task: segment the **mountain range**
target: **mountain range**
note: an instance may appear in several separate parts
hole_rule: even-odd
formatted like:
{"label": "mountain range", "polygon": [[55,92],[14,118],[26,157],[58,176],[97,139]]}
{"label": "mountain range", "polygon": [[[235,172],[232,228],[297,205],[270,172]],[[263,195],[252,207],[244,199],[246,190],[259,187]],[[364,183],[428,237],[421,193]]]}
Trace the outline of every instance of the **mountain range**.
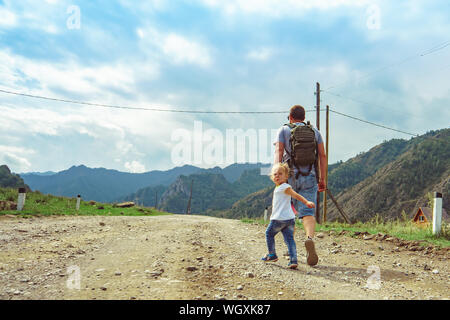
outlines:
{"label": "mountain range", "polygon": [[86,200],[93,200],[101,202],[112,202],[119,198],[132,193],[143,187],[159,185],[168,185],[174,181],[180,174],[190,174],[198,171],[199,168],[187,165],[166,171],[152,171],[144,173],[129,173],[103,168],[89,168],[83,165],[78,166],[73,166],[67,170],[61,171],[51,175],[33,174],[26,174],[22,176],[25,182],[34,190],[38,190],[45,194],[51,194],[59,196],[75,197],[79,194]]}
{"label": "mountain range", "polygon": [[[83,165],[77,166],[73,166],[69,169],[52,174],[48,173],[28,173],[22,174],[23,180],[34,190],[38,190],[45,194],[52,194],[58,196],[76,197],[79,193],[84,200],[93,200],[101,202],[115,202],[127,199],[132,200],[136,199],[145,205],[154,206],[155,193],[159,190],[159,194],[162,195],[166,188],[177,180],[182,175],[188,176],[195,173],[204,172],[215,174],[222,174],[228,182],[232,183],[239,179],[240,175],[246,170],[260,168],[263,164],[258,163],[256,164],[233,164],[224,168],[216,167],[208,169],[204,169],[189,165],[174,168],[166,171],[156,170],[144,173],[130,173],[114,170],[102,168],[89,168]],[[141,189],[149,187],[154,188],[154,192],[150,190],[142,191]],[[143,192],[147,192],[145,197],[141,196]]]}
{"label": "mountain range", "polygon": [[[224,168],[217,167],[209,169],[204,169],[188,165],[164,171],[152,171],[144,173],[128,173],[100,168],[89,168],[83,165],[52,174],[48,172],[43,174],[38,173],[22,174],[23,180],[3,168],[4,181],[8,180],[10,185],[28,184],[31,189],[51,194],[72,197],[81,194],[83,199],[104,202],[132,201],[145,206],[156,206],[161,209],[176,213],[186,213],[192,183],[191,212],[229,218],[260,217],[266,207],[270,207],[272,200],[273,184],[267,176],[261,174],[260,169],[269,165],[259,164],[234,164]],[[409,216],[417,207],[428,205],[430,193],[436,191],[443,193],[443,206],[446,210],[450,209],[448,197],[450,186],[450,129],[443,129],[407,140],[395,139],[384,142],[344,162],[340,161],[329,166],[328,187],[344,210],[354,220],[365,221],[378,214],[387,219],[393,219],[400,216],[403,210]],[[328,220],[341,219],[333,203],[328,201]]]}

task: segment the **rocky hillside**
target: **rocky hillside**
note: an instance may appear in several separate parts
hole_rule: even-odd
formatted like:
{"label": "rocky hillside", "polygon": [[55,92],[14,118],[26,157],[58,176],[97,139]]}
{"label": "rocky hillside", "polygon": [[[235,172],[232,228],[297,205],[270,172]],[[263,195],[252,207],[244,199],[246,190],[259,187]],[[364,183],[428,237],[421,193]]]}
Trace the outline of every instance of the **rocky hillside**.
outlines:
{"label": "rocky hillside", "polygon": [[232,205],[231,209],[228,210],[219,215],[220,217],[231,218],[235,218],[237,219],[245,217],[248,218],[254,218],[262,216],[266,207],[270,208],[268,210],[270,216],[272,201],[272,197],[275,185],[272,185],[268,187],[251,194],[239,200]]}
{"label": "rocky hillside", "polygon": [[11,172],[8,166],[4,165],[0,165],[0,187],[7,188],[19,188],[23,187],[27,189],[28,191],[32,191],[31,190],[28,185],[25,184],[23,180],[19,175],[12,173]]}
{"label": "rocky hillside", "polygon": [[336,194],[350,187],[355,185],[376,173],[379,169],[397,159],[411,144],[413,140],[392,139],[374,147],[367,152],[362,153],[352,158],[345,162],[339,162],[338,166],[334,165],[330,166],[329,171],[329,189]]}
{"label": "rocky hillside", "polygon": [[167,190],[168,186],[160,185],[152,186],[140,189],[136,191],[136,192],[126,196],[118,198],[118,202],[126,202],[131,201],[141,206],[150,207],[155,207],[159,204],[161,197],[164,193]]}
{"label": "rocky hillside", "polygon": [[185,213],[189,198],[191,183],[192,187],[191,213],[214,215],[218,215],[220,210],[230,209],[233,203],[249,194],[268,186],[272,184],[268,176],[260,174],[260,169],[257,169],[244,171],[236,182],[231,183],[226,179],[223,174],[217,174],[209,172],[204,172],[187,176],[181,175],[166,191],[162,196],[160,204],[158,208],[165,211],[176,213]]}
{"label": "rocky hillside", "polygon": [[[428,205],[428,194],[437,191],[443,193],[443,206],[449,211],[450,205],[448,197],[450,189],[450,129],[430,133],[411,140],[403,152],[392,161],[378,169],[374,174],[337,195],[337,199],[347,213],[355,220],[365,221],[377,214],[388,219],[398,218],[403,210],[409,216],[420,206]],[[329,218],[338,218],[339,214],[333,205],[329,202]]]}

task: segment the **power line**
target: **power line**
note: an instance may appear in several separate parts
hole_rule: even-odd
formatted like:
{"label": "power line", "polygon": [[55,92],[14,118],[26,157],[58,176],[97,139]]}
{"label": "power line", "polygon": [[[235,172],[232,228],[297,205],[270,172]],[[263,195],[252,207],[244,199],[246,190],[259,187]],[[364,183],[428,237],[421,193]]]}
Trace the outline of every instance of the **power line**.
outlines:
{"label": "power line", "polygon": [[398,132],[416,137],[420,136],[419,135],[392,128],[382,125],[372,122],[362,119],[352,116],[346,114],[330,109],[331,112],[347,117],[351,119],[366,123],[371,125]]}
{"label": "power line", "polygon": [[[83,105],[110,108],[112,108],[152,111],[167,112],[189,113],[193,113],[200,114],[198,113],[217,114],[273,114],[288,113],[288,111],[208,111],[186,110],[166,109],[133,107],[112,105],[93,103],[88,102],[64,99],[54,98],[11,91],[0,89],[0,92],[13,95],[46,100],[61,102],[66,103],[71,103]],[[375,126],[394,131],[406,134],[413,136],[418,136],[418,135],[399,130],[375,123],[352,116],[330,109],[330,111],[343,116]],[[306,110],[306,112],[316,112],[316,110]]]}
{"label": "power line", "polygon": [[331,92],[325,90],[321,90],[325,93],[328,94],[344,99],[350,100],[360,104],[362,104],[370,106],[375,106],[383,109],[390,112],[395,112],[399,114],[406,114],[413,117],[418,118],[423,118],[419,116],[409,113],[403,111],[391,110],[383,106],[379,105],[374,105],[376,104],[366,102],[359,100],[346,96],[344,96],[340,94]]}
{"label": "power line", "polygon": [[423,56],[434,53],[435,52],[443,49],[450,45],[450,41],[447,41],[434,47],[422,53],[420,56]]}
{"label": "power line", "polygon": [[[370,72],[357,78],[355,81],[358,81],[363,79],[368,78],[380,72],[393,67],[398,66],[407,62],[410,60],[419,58],[427,55],[432,54],[445,48],[449,46],[450,46],[450,40],[441,43],[433,47],[421,52],[394,63],[387,65],[376,70],[372,72]],[[342,82],[335,85],[330,86],[324,90],[327,90],[341,86],[347,82]]]}
{"label": "power line", "polygon": [[[76,104],[83,105],[110,108],[122,109],[139,110],[152,111],[163,112],[184,113],[207,114],[280,114],[284,114],[289,112],[289,110],[277,111],[216,111],[194,110],[165,109],[159,108],[130,107],[128,106],[111,105],[95,103],[73,100],[63,99],[23,93],[0,89],[0,92],[7,94],[45,100]],[[306,110],[306,112],[313,112],[316,110]]]}

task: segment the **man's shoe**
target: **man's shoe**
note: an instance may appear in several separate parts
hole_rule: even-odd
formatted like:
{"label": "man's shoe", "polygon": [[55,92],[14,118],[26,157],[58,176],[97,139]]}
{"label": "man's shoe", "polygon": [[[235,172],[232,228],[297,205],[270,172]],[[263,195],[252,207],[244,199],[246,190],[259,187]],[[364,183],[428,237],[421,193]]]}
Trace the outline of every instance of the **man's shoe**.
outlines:
{"label": "man's shoe", "polygon": [[318,262],[318,256],[315,250],[315,246],[313,240],[311,239],[309,239],[305,241],[305,245],[307,254],[307,264],[311,266],[313,266],[317,264]]}
{"label": "man's shoe", "polygon": [[288,267],[288,268],[292,269],[296,269],[298,265],[298,263],[296,262],[289,262]]}

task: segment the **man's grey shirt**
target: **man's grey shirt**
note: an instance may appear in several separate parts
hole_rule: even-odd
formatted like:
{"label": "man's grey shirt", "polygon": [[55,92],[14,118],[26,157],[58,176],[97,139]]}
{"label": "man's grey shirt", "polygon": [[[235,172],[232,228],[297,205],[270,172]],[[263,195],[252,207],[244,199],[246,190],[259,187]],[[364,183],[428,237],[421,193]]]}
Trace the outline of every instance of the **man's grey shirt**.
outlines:
{"label": "man's grey shirt", "polygon": [[[279,142],[284,143],[284,151],[282,159],[283,163],[287,162],[290,158],[289,154],[291,153],[290,138],[291,134],[291,130],[289,126],[283,125],[278,131],[274,145]],[[317,144],[323,143],[323,139],[319,131],[314,127],[313,127]],[[309,166],[300,166],[300,171],[305,174],[308,173]],[[305,125],[304,123],[298,122],[294,125]],[[297,172],[297,168],[293,168],[295,175]],[[314,167],[310,173],[315,174]]]}

